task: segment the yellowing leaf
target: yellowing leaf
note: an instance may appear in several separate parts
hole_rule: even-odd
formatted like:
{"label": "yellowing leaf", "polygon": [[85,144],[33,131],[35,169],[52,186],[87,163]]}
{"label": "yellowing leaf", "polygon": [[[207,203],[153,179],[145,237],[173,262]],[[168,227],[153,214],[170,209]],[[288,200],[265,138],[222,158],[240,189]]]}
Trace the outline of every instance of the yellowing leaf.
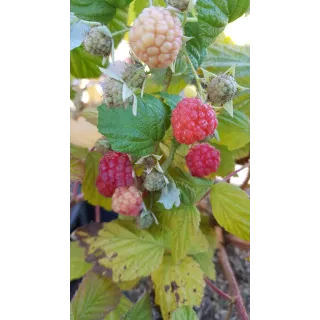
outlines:
{"label": "yellowing leaf", "polygon": [[130,300],[123,295],[122,295],[119,303],[117,307],[106,316],[105,320],[117,320],[122,319],[132,306],[133,304]]}
{"label": "yellowing leaf", "polygon": [[193,259],[200,265],[200,267],[206,276],[213,280],[217,279],[216,278],[215,266],[212,261],[213,257],[213,251],[211,250],[209,250],[205,252],[200,252],[196,254],[192,255]]}
{"label": "yellowing leaf", "polygon": [[128,281],[120,282],[119,281],[118,285],[122,291],[123,289],[124,291],[133,289],[139,282],[140,280],[140,278],[138,278],[136,279]]}
{"label": "yellowing leaf", "polygon": [[117,220],[109,223],[92,223],[76,230],[75,235],[80,241],[80,244],[86,248],[87,261],[96,262],[95,271],[99,272],[111,278],[116,282],[133,280],[139,277],[147,276],[160,265],[164,252],[164,248],[163,244],[155,239],[148,231],[138,229],[134,221],[124,220]]}
{"label": "yellowing leaf", "polygon": [[81,160],[70,157],[70,181],[73,182],[78,181],[82,181],[83,177],[84,177],[85,168],[84,164]]}
{"label": "yellowing leaf", "polygon": [[120,300],[121,292],[119,288],[109,279],[90,271],[83,279],[78,289],[71,302],[71,318],[75,320],[101,320],[111,311],[116,308]]}
{"label": "yellowing leaf", "polygon": [[210,196],[213,214],[219,224],[227,231],[238,237],[247,241],[250,241],[250,201],[248,196],[246,192],[242,190],[238,187],[224,182],[216,183],[212,188]]}
{"label": "yellowing leaf", "polygon": [[110,211],[112,207],[111,202],[112,204],[111,198],[107,198],[99,193],[96,187],[96,181],[98,174],[98,170],[99,162],[103,154],[94,151],[89,153],[86,159],[85,164],[85,173],[82,186],[82,190],[84,194],[84,199],[88,201],[90,204],[95,205],[101,206],[105,209]]}
{"label": "yellowing leaf", "polygon": [[70,241],[70,281],[81,278],[92,266],[92,265],[86,262],[85,259],[84,249],[80,247],[76,241],[72,241],[71,243]]}
{"label": "yellowing leaf", "polygon": [[160,306],[163,319],[168,320],[172,311],[183,305],[194,306],[200,306],[203,295],[203,292],[205,284],[203,278],[203,273],[198,264],[189,257],[185,257],[179,264],[175,264],[171,256],[164,256],[163,262],[158,269],[151,274],[152,280],[154,284],[156,297],[155,302]]}
{"label": "yellowing leaf", "polygon": [[198,318],[196,313],[192,308],[191,306],[182,306],[173,312],[172,315],[171,320],[197,320]]}
{"label": "yellowing leaf", "polygon": [[173,259],[176,263],[177,262],[186,255],[189,248],[193,241],[196,237],[198,232],[199,232],[200,214],[196,207],[192,206],[187,206],[181,205],[177,208],[174,208],[170,210],[162,210],[158,217],[160,224],[164,225],[171,230],[172,234],[171,244]]}

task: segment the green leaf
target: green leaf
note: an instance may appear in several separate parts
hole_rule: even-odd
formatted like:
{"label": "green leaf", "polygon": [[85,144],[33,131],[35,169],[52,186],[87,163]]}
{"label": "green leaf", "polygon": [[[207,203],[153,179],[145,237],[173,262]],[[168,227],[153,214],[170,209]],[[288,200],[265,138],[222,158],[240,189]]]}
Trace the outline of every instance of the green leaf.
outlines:
{"label": "green leaf", "polygon": [[242,190],[238,187],[224,182],[221,182],[214,185],[211,190],[210,199],[212,207],[212,211],[214,216],[217,221],[225,230],[238,237],[247,241],[250,241],[250,201],[246,192]]}
{"label": "green leaf", "polygon": [[92,223],[76,230],[75,234],[76,238],[80,241],[80,245],[86,248],[86,253],[87,261],[96,262],[96,271],[111,278],[116,282],[128,281],[148,275],[159,266],[162,260],[164,252],[164,245],[156,239],[147,231],[143,229],[138,229],[133,221],[125,220],[117,220],[109,223]]}
{"label": "green leaf", "polygon": [[107,210],[111,210],[111,198],[107,198],[99,193],[96,187],[96,180],[99,172],[98,170],[99,162],[102,156],[99,152],[94,151],[89,153],[86,159],[85,164],[85,173],[82,186],[82,190],[84,194],[84,199],[93,205],[97,205],[102,207]]}
{"label": "green leaf", "polygon": [[110,4],[109,1],[103,0],[71,0],[70,10],[78,17],[83,20],[99,22],[106,24],[113,18],[116,13],[116,7]]}
{"label": "green leaf", "polygon": [[151,306],[150,297],[147,293],[137,301],[125,316],[123,320],[145,320],[152,319],[152,310]]}
{"label": "green leaf", "polygon": [[104,104],[97,108],[99,113],[98,122],[98,128],[99,132],[107,137],[114,151],[125,152],[140,157],[154,153],[155,146],[164,136],[168,123],[170,123],[168,111],[161,101],[154,97],[148,94],[145,94],[142,99],[138,97],[138,112],[137,116],[133,116],[131,108],[126,109],[120,108],[107,108]]}
{"label": "green leaf", "polygon": [[160,306],[163,319],[165,320],[169,320],[170,314],[179,307],[184,305],[191,306],[199,306],[201,303],[205,284],[203,278],[203,273],[198,264],[190,257],[185,257],[179,264],[175,264],[171,256],[164,256],[163,261],[159,268],[150,275],[154,284],[156,297],[155,302]]}
{"label": "green leaf", "polygon": [[[174,180],[179,189],[180,187],[182,195],[181,200],[184,204],[189,205],[199,201],[203,197],[205,193],[209,191],[212,185],[212,181],[207,179],[194,177],[179,168],[175,167],[171,167],[169,170],[170,175]],[[188,199],[187,197],[192,195],[189,189],[193,189],[196,197]],[[188,185],[189,186],[188,190],[184,185]]]}
{"label": "green leaf", "polygon": [[225,177],[226,176],[230,173],[234,171],[235,165],[233,152],[229,151],[226,146],[219,145],[215,143],[211,140],[210,143],[213,146],[218,150],[220,151],[220,164],[216,173],[217,176]]}
{"label": "green leaf", "polygon": [[248,11],[250,6],[250,0],[229,0],[228,3],[228,12],[229,20],[228,22],[230,23],[234,21],[240,17]]}
{"label": "green leaf", "polygon": [[199,38],[200,42],[204,47],[208,47],[223,30],[228,23],[228,8],[226,3],[230,1],[208,0],[198,0],[196,5],[196,9],[198,14],[199,32]]}
{"label": "green leaf", "polygon": [[171,320],[197,320],[198,318],[196,313],[192,308],[191,306],[183,306],[179,308],[172,313]]}
{"label": "green leaf", "polygon": [[71,242],[70,243],[70,281],[81,278],[83,276],[89,271],[92,266],[92,265],[86,262],[85,259],[84,249],[79,246],[77,242],[73,241]]}
{"label": "green leaf", "polygon": [[250,143],[247,144],[241,148],[233,151],[234,157],[236,160],[244,158],[249,156],[250,152]]}
{"label": "green leaf", "polygon": [[132,306],[133,305],[131,301],[123,295],[122,295],[119,303],[117,307],[106,316],[105,320],[117,320],[122,319]]}
{"label": "green leaf", "polygon": [[182,99],[182,97],[178,95],[170,94],[165,92],[161,92],[160,95],[163,99],[165,104],[166,104],[170,107],[171,111],[175,108],[179,101],[180,102]]}
{"label": "green leaf", "polygon": [[200,265],[200,267],[206,276],[210,278],[209,279],[215,280],[216,279],[216,275],[215,266],[212,261],[213,257],[213,251],[211,250],[209,250],[205,252],[200,252],[193,255],[192,256],[195,261]]}
{"label": "green leaf", "polygon": [[234,115],[232,118],[226,111],[222,111],[218,116],[218,128],[220,140],[219,144],[225,145],[230,151],[232,151],[240,148],[247,144],[250,140],[250,122],[247,116],[242,112],[234,109]]}
{"label": "green leaf", "polygon": [[120,300],[121,292],[119,288],[109,279],[98,275],[90,270],[83,279],[78,289],[71,302],[71,308],[72,318],[75,320],[103,320],[105,316],[117,306]]}
{"label": "green leaf", "polygon": [[177,262],[186,255],[189,248],[199,232],[200,216],[199,212],[195,206],[191,206],[187,207],[181,204],[178,208],[174,208],[170,210],[162,210],[158,213],[157,218],[159,220],[160,224],[171,230],[172,234],[171,244],[173,260]]}
{"label": "green leaf", "polygon": [[76,78],[97,78],[101,75],[101,71],[99,70],[99,66],[102,67],[102,57],[94,56],[84,50],[82,46],[74,49],[70,52],[70,74]]}

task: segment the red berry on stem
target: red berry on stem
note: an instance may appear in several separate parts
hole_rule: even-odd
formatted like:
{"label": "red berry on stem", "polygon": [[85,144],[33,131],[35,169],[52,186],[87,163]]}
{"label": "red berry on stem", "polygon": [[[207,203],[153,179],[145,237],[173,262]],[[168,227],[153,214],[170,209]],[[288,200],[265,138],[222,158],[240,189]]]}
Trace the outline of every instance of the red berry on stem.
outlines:
{"label": "red berry on stem", "polygon": [[127,187],[117,187],[112,197],[112,208],[115,212],[123,215],[132,216],[138,216],[142,209],[142,196],[140,192],[136,187],[132,185],[133,186]]}
{"label": "red berry on stem", "polygon": [[196,142],[200,141],[204,139],[209,135],[213,134],[218,124],[215,112],[210,105],[202,103],[200,99],[194,98],[184,98],[179,102],[174,110],[173,109],[171,120],[173,130],[173,134],[177,141],[181,144],[192,144]]}
{"label": "red berry on stem", "polygon": [[99,192],[106,197],[111,197],[115,191],[116,188],[122,186],[130,186],[134,184],[134,180],[132,174],[132,165],[129,158],[127,154],[119,152],[113,151],[109,151],[100,159],[99,168],[99,174],[96,181],[96,185]]}
{"label": "red berry on stem", "polygon": [[202,144],[199,144],[191,148],[188,153],[186,157],[186,162],[192,176],[199,177],[203,177],[213,172],[216,172],[219,166],[220,162],[220,151],[216,149],[212,146],[206,143]]}

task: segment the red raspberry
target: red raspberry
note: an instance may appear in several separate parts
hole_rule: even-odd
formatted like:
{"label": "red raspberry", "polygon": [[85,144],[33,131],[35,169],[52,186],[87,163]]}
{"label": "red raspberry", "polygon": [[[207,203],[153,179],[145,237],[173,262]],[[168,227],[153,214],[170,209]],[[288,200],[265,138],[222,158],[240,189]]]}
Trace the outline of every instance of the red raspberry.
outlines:
{"label": "red raspberry", "polygon": [[173,109],[171,120],[173,130],[173,134],[177,141],[182,144],[191,144],[202,140],[208,136],[213,134],[218,124],[215,112],[210,105],[202,103],[200,99],[194,98],[184,98],[179,102],[174,110]]}
{"label": "red raspberry", "polygon": [[220,162],[220,151],[216,149],[212,146],[206,143],[202,144],[199,144],[191,148],[188,153],[186,157],[186,162],[192,176],[199,177],[203,177],[213,172],[216,172],[219,166]]}
{"label": "red raspberry", "polygon": [[117,187],[124,186],[129,186],[134,184],[134,180],[132,174],[133,169],[129,158],[127,154],[114,151],[110,151],[101,158],[99,165],[99,174],[96,181],[96,185],[100,193],[106,197],[111,197]]}
{"label": "red raspberry", "polygon": [[142,196],[139,190],[133,185],[129,187],[117,187],[112,197],[112,210],[117,213],[128,216],[138,216],[142,208]]}

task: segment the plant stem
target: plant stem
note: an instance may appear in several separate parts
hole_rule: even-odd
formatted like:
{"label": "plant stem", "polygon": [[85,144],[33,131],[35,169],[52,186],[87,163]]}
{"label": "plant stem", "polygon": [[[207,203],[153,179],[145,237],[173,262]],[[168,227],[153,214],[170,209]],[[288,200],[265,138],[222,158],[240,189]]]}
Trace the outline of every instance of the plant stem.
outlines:
{"label": "plant stem", "polygon": [[99,222],[101,221],[100,210],[100,206],[95,206],[95,222]]}
{"label": "plant stem", "polygon": [[188,54],[185,48],[184,51],[187,61],[190,66],[192,72],[195,78],[199,93],[201,99],[204,100],[204,93],[202,87],[201,82],[196,71]]}
{"label": "plant stem", "polygon": [[232,312],[233,307],[233,303],[230,303],[228,309],[227,313],[224,320],[230,320]]}
{"label": "plant stem", "polygon": [[250,166],[249,168],[246,179],[245,180],[240,187],[241,189],[245,190],[247,186],[250,179]]}
{"label": "plant stem", "polygon": [[232,269],[226,252],[224,246],[223,231],[220,226],[215,226],[217,245],[217,252],[218,258],[224,274],[228,282],[231,295],[236,297],[235,303],[235,307],[240,319],[243,320],[249,320],[239,288],[234,274]]}
{"label": "plant stem", "polygon": [[244,240],[240,239],[237,237],[231,234],[226,234],[225,237],[226,242],[231,244],[241,249],[242,250],[249,251],[250,249],[250,243]]}
{"label": "plant stem", "polygon": [[189,22],[198,22],[198,19],[195,17],[187,17],[186,21]]}
{"label": "plant stem", "polygon": [[170,85],[172,79],[172,75],[173,75],[172,71],[168,66],[165,77],[164,84],[163,92],[167,92],[168,89]]}
{"label": "plant stem", "polygon": [[233,176],[244,169],[250,166],[250,162],[247,163],[240,168],[234,171],[228,175],[221,181],[219,182],[225,182],[227,181]]}
{"label": "plant stem", "polygon": [[165,161],[162,166],[163,171],[166,172],[171,164],[174,158],[175,153],[178,148],[181,145],[174,139],[176,138],[172,138],[171,142],[172,142],[170,150],[168,157]]}
{"label": "plant stem", "polygon": [[153,1],[151,0],[149,0],[149,7],[152,7],[153,5]]}
{"label": "plant stem", "polygon": [[124,33],[130,30],[129,28],[125,28],[125,29],[118,31],[117,31],[113,33],[112,32],[112,37],[113,37],[120,34]]}
{"label": "plant stem", "polygon": [[74,200],[71,201],[70,206],[71,207],[72,207],[77,203],[84,200],[84,194],[82,193],[78,195],[77,195]]}
{"label": "plant stem", "polygon": [[188,15],[187,17],[187,12],[184,12],[183,16],[182,27],[184,26],[187,21]]}
{"label": "plant stem", "polygon": [[217,287],[211,282],[209,278],[205,277],[204,278],[204,279],[206,283],[210,288],[211,289],[218,294],[223,298],[227,300],[230,300],[232,303],[234,300],[234,298],[227,294]]}

